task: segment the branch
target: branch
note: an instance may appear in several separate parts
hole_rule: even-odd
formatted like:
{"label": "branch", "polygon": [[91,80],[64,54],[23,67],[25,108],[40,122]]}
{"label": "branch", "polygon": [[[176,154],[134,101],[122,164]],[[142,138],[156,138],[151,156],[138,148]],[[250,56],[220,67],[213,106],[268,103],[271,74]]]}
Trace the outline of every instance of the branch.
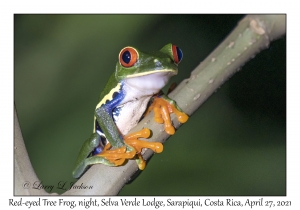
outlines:
{"label": "branch", "polygon": [[24,142],[21,131],[17,115],[16,108],[14,111],[14,174],[14,184],[15,188],[14,193],[16,195],[48,195],[48,194],[44,189],[38,190],[33,190],[31,184],[35,183],[38,179],[31,164]]}
{"label": "branch", "polygon": [[[255,54],[268,47],[271,40],[275,40],[285,34],[285,25],[286,19],[285,15],[248,15],[243,18],[225,40],[198,66],[192,72],[190,78],[184,80],[179,85],[169,96],[175,100],[185,113],[191,116],[207,98],[231,76],[243,66],[245,62],[253,58]],[[81,184],[89,186],[93,186],[93,189],[81,190],[71,189],[62,195],[116,195],[138,170],[136,162],[132,160],[125,165],[120,167],[110,167],[100,164],[92,166],[77,182],[76,186]],[[138,131],[144,127],[150,128],[153,132],[153,136],[147,141],[154,141],[165,142],[169,136],[165,132],[163,126],[154,122],[152,112],[147,116],[134,128],[130,132]],[[24,180],[29,180],[28,177],[34,180],[31,174],[27,173],[28,167],[23,167],[16,171],[15,177],[16,181],[20,176]],[[24,156],[15,155],[16,161],[19,165],[31,165],[30,162],[25,164],[22,163]],[[151,150],[145,150],[143,156],[146,160],[154,154]],[[175,116],[172,116],[172,122],[177,129],[180,125]],[[22,182],[15,182],[15,187],[20,189]],[[20,194],[27,193],[31,194],[32,192],[17,190]],[[30,173],[35,175],[31,166]],[[17,136],[15,134],[15,142]],[[25,148],[26,155],[28,156]]]}

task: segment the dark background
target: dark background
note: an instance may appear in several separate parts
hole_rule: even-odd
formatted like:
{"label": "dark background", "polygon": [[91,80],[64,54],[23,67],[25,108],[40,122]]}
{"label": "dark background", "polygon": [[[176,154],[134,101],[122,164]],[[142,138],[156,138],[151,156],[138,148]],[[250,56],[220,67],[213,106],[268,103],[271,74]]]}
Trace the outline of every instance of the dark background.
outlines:
{"label": "dark background", "polygon": [[[171,82],[179,82],[183,79],[189,77],[190,73],[232,30],[244,15],[15,15],[14,28],[14,99],[25,143],[33,166],[39,178],[44,185],[55,185],[62,180],[68,183],[74,180],[71,175],[77,155],[84,140],[89,137],[92,131],[94,109],[99,99],[99,95],[109,77],[114,71],[119,51],[125,46],[132,45],[143,51],[156,51],[168,43],[174,43],[183,50],[184,57],[179,66],[179,75],[173,78]],[[257,55],[210,97],[178,131],[165,144],[163,153],[154,155],[144,171],[132,183],[125,186],[118,195],[286,195],[286,41],[284,37],[271,43],[270,47]],[[63,192],[55,189],[55,192]]]}

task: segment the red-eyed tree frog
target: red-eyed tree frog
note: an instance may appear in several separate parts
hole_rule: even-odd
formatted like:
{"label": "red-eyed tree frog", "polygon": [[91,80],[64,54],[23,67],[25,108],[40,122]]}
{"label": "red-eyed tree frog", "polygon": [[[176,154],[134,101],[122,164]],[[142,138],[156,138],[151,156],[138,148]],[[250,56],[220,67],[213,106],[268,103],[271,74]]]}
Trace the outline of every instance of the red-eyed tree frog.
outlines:
{"label": "red-eyed tree frog", "polygon": [[107,84],[101,93],[99,102],[96,106],[94,114],[94,126],[93,133],[84,143],[79,154],[73,174],[74,179],[80,177],[90,165],[101,163],[110,166],[118,166],[122,165],[129,159],[136,159],[139,169],[143,170],[146,164],[141,154],[143,148],[151,149],[158,154],[163,151],[163,145],[159,142],[148,142],[138,138],[149,138],[150,134],[150,130],[145,128],[138,132],[129,134],[128,133],[140,120],[146,112],[153,110],[156,122],[160,123],[164,123],[165,130],[168,134],[173,135],[175,131],[170,119],[170,114],[175,113],[180,123],[184,123],[188,120],[188,116],[178,107],[175,101],[162,94],[161,90],[167,83],[170,77],[178,73],[178,65],[182,59],[183,55],[182,50],[174,44],[166,44],[160,51],[152,53],[145,53],[133,47],[128,46],[122,49],[119,54],[119,60],[116,65],[115,73],[110,77]]}

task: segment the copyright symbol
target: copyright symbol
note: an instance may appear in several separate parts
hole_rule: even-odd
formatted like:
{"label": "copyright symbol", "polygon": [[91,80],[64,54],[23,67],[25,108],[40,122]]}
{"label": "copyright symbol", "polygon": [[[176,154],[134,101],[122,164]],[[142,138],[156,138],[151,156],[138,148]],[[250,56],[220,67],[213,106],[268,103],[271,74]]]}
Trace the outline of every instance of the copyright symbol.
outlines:
{"label": "copyright symbol", "polygon": [[31,183],[29,181],[25,181],[23,184],[23,188],[26,189],[28,189],[30,187]]}

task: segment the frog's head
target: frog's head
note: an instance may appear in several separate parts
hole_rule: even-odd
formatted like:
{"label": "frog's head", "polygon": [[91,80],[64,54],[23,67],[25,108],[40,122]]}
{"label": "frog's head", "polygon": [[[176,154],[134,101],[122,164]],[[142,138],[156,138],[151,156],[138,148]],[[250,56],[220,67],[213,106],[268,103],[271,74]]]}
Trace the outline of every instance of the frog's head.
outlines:
{"label": "frog's head", "polygon": [[133,47],[126,47],[121,50],[119,54],[119,61],[116,66],[116,70],[115,74],[117,81],[123,81],[130,86],[143,91],[150,91],[152,95],[166,85],[170,77],[178,73],[178,63],[182,60],[183,54],[180,48],[175,45],[171,44],[166,44],[160,51],[151,53],[144,53]]}
{"label": "frog's head", "polygon": [[115,75],[117,80],[119,81],[127,78],[131,78],[144,76],[158,73],[162,73],[162,75],[168,75],[172,76],[177,74],[178,70],[178,63],[182,60],[183,54],[180,48],[172,44],[166,44],[160,51],[152,53],[145,53],[133,47],[128,46],[122,49],[119,54],[119,62],[117,62]]}

